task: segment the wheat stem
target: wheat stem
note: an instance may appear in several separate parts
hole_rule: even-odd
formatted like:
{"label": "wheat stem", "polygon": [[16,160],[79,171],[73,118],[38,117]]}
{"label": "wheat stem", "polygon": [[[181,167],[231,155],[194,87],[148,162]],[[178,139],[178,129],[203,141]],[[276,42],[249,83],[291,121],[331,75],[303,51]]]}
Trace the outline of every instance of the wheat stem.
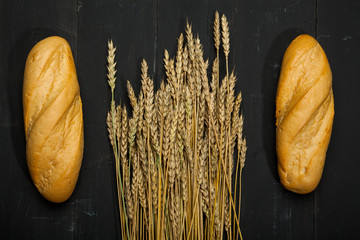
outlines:
{"label": "wheat stem", "polygon": [[[108,82],[111,89],[112,96],[111,101],[111,106],[114,106],[115,106],[114,95],[115,84],[116,78],[115,76],[116,72],[115,68],[116,64],[115,60],[114,62],[116,48],[113,47],[113,43],[111,39],[110,41],[108,41],[108,74]],[[126,210],[124,198],[123,187],[121,176],[119,169],[117,169],[117,173],[119,177],[119,181],[118,188],[120,185],[121,198],[123,206],[124,211],[123,211],[125,219],[125,225],[127,238],[130,239],[129,230],[128,226]],[[115,128],[116,130],[115,121],[115,115],[116,115],[114,107],[112,107],[111,112],[112,123],[113,131],[114,146],[115,152],[115,160],[118,164],[120,159],[120,157],[118,151],[116,136],[116,133]]]}

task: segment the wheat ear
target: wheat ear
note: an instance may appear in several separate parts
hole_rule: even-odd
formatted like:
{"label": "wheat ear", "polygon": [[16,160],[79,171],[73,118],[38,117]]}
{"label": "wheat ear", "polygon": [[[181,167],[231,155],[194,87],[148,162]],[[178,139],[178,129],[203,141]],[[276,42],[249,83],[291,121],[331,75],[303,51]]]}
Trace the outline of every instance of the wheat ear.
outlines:
{"label": "wheat ear", "polygon": [[[111,89],[112,96],[111,101],[111,120],[112,124],[113,135],[112,139],[114,143],[115,155],[115,159],[117,166],[117,184],[118,190],[120,187],[121,199],[118,194],[119,202],[119,206],[120,214],[124,212],[124,217],[126,233],[127,238],[130,239],[129,229],[128,225],[127,216],[124,197],[121,174],[118,166],[120,156],[119,156],[117,143],[116,138],[116,113],[115,108],[114,93],[116,78],[115,74],[117,73],[115,69],[116,65],[115,58],[115,53],[116,49],[113,44],[112,40],[108,40],[108,55],[107,59],[108,65],[107,64],[108,75],[107,73],[108,79],[108,83]],[[120,203],[122,201],[122,209]]]}

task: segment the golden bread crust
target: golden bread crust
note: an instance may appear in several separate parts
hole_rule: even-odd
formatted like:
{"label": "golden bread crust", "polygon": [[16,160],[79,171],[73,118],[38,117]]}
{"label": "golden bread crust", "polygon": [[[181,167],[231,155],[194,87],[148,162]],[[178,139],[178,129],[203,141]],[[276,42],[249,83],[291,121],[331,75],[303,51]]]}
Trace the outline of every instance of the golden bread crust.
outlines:
{"label": "golden bread crust", "polygon": [[334,114],[334,100],[332,88],[332,73],[325,53],[317,41],[310,36],[305,34],[297,37],[289,46],[284,54],[278,86],[276,98],[276,148],[278,159],[278,171],[280,180],[284,187],[291,191],[304,194],[313,191],[317,186],[321,178],[325,161],[326,153],[330,139]]}
{"label": "golden bread crust", "polygon": [[26,140],[26,152],[28,168],[32,179],[39,192],[48,200],[54,202],[62,202],[67,200],[71,195],[75,187],[78,177],[81,165],[83,154],[83,123],[82,104],[80,96],[80,91],[74,62],[70,47],[66,40],[56,36],[45,38],[33,47],[28,56],[25,68],[23,90],[23,101],[24,121]]}

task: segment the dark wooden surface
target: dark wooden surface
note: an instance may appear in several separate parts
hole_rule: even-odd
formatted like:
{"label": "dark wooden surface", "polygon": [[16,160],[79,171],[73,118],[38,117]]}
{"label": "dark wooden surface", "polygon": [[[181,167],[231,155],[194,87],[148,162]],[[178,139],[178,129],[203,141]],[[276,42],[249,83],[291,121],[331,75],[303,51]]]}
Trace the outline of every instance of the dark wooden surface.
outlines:
{"label": "dark wooden surface", "polygon": [[[140,0],[107,1],[63,0],[47,1],[1,0],[0,6],[0,239],[120,239],[113,157],[107,137],[105,119],[110,100],[110,93],[106,80],[106,42],[111,37],[117,47],[118,76],[116,97],[128,105],[125,83],[129,79],[139,92],[140,61],[143,57],[148,61],[150,73],[155,79],[155,88],[164,77],[162,62],[165,47],[173,56],[176,48],[176,39],[184,29],[187,19],[192,23],[194,32],[198,34],[203,44],[206,58],[213,59],[212,24],[215,9],[227,15],[230,23],[231,50],[230,55],[230,66],[234,66],[239,80],[236,84],[237,91],[241,90],[243,95],[243,111],[245,118],[245,134],[248,140],[248,155],[244,172],[241,223],[244,239],[360,239],[360,93],[360,1],[316,0],[261,0],[192,1]],[[32,46],[49,35],[60,35],[68,40],[72,48],[76,64],[83,102],[85,138],[85,145],[83,163],[76,189],[68,201],[61,204],[52,204],[42,198],[32,183],[26,166],[22,108],[22,79],[26,57]],[[281,187],[276,170],[274,101],[282,56],[289,43],[300,33],[307,33],[317,38],[327,54],[333,73],[333,85],[335,100],[335,116],[332,137],[328,150],[324,173],[319,186],[312,194],[299,195],[288,192]]]}

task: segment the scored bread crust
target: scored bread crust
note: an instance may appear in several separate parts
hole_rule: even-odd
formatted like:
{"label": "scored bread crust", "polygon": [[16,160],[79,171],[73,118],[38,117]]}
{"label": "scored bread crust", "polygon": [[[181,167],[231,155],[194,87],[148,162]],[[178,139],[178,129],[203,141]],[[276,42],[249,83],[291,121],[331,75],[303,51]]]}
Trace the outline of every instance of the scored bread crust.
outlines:
{"label": "scored bread crust", "polygon": [[284,54],[278,86],[276,98],[276,148],[278,160],[278,171],[281,183],[287,189],[294,192],[304,194],[311,192],[317,187],[321,178],[324,166],[326,154],[331,135],[334,113],[334,100],[332,86],[332,73],[325,53],[317,41],[309,35],[304,34],[297,37],[289,46]]}
{"label": "scored bread crust", "polygon": [[80,96],[80,91],[74,62],[70,47],[66,40],[60,37],[53,36],[45,39],[36,44],[29,53],[26,63],[24,75],[23,92],[23,101],[24,121],[26,141],[26,153],[28,168],[32,179],[39,192],[48,200],[54,202],[64,202],[70,197],[75,187],[78,177],[81,165],[83,154],[83,121],[82,104]]}

